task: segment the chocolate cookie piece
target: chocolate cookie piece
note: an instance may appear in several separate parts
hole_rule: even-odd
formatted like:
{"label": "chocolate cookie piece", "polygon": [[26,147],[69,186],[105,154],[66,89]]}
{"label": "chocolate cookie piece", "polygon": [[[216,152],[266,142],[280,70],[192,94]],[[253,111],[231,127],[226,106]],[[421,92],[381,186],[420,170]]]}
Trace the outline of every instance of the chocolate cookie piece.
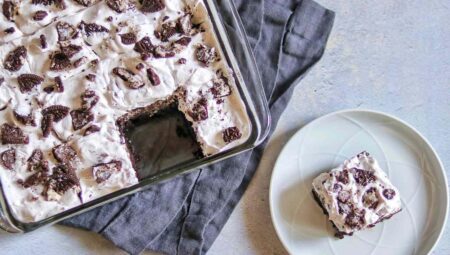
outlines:
{"label": "chocolate cookie piece", "polygon": [[135,44],[137,40],[136,34],[131,32],[129,33],[121,34],[119,35],[121,39],[122,44],[127,45]]}
{"label": "chocolate cookie piece", "polygon": [[79,4],[83,6],[88,7],[94,4],[96,2],[93,0],[72,0]]}
{"label": "chocolate cookie piece", "polygon": [[49,93],[56,92],[60,93],[64,92],[64,86],[62,82],[62,80],[60,76],[56,76],[54,80],[55,83],[51,86],[44,88],[44,92]]}
{"label": "chocolate cookie piece", "polygon": [[11,148],[11,149],[5,151],[0,154],[0,162],[6,169],[13,170],[15,162],[16,162],[16,153],[15,149]]}
{"label": "chocolate cookie piece", "polygon": [[228,80],[225,78],[218,78],[213,81],[213,86],[210,90],[213,95],[214,98],[216,99],[229,96],[232,92],[231,87],[228,83]]}
{"label": "chocolate cookie piece", "polygon": [[344,184],[348,184],[349,182],[349,171],[346,169],[344,169],[344,170],[336,175],[336,180],[341,183]]}
{"label": "chocolate cookie piece", "polygon": [[144,82],[131,71],[127,69],[121,67],[117,67],[113,69],[113,74],[117,75],[119,78],[123,80],[128,87],[132,89],[136,89],[140,88],[144,86]]}
{"label": "chocolate cookie piece", "polygon": [[34,74],[21,74],[20,76],[19,74],[18,80],[19,88],[22,93],[26,93],[31,91],[32,89],[38,85],[40,85],[44,80],[44,78]]}
{"label": "chocolate cookie piece", "polygon": [[13,34],[15,32],[15,28],[14,27],[10,27],[4,30],[5,35],[6,34]]}
{"label": "chocolate cookie piece", "polygon": [[36,164],[40,162],[44,159],[44,155],[42,151],[38,149],[34,150],[29,158],[28,158],[27,162],[31,164]]}
{"label": "chocolate cookie piece", "polygon": [[82,30],[83,29],[87,36],[90,36],[96,33],[108,33],[109,31],[110,30],[101,25],[99,25],[95,23],[86,23],[82,21],[79,26]]}
{"label": "chocolate cookie piece", "polygon": [[215,48],[210,48],[205,45],[202,44],[198,46],[195,55],[197,60],[203,64],[203,65],[208,66],[217,60],[217,54]]}
{"label": "chocolate cookie piece", "polygon": [[106,3],[110,8],[118,13],[122,13],[129,9],[130,7],[130,5],[129,0],[106,0]]}
{"label": "chocolate cookie piece", "polygon": [[32,0],[32,2],[31,0],[32,4],[37,5],[41,5],[48,6],[54,4],[55,0]]}
{"label": "chocolate cookie piece", "polygon": [[27,56],[27,50],[24,46],[20,46],[9,52],[4,62],[4,68],[9,71],[14,72],[19,71],[25,62],[25,60]]}
{"label": "chocolate cookie piece", "polygon": [[205,120],[208,118],[207,99],[205,98],[201,98],[198,102],[194,104],[191,111],[189,113],[190,117],[191,116],[194,121],[200,121]]}
{"label": "chocolate cookie piece", "polygon": [[2,10],[3,14],[8,21],[12,21],[14,20],[14,16],[16,15],[18,7],[13,1],[11,1],[7,0],[3,2],[2,6]]}
{"label": "chocolate cookie piece", "polygon": [[87,128],[86,129],[84,133],[84,136],[88,136],[89,135],[100,131],[102,129],[98,126],[96,125],[92,125]]}
{"label": "chocolate cookie piece", "polygon": [[47,47],[47,43],[46,36],[43,34],[41,34],[39,38],[40,44],[42,49],[46,49]]}
{"label": "chocolate cookie piece", "polygon": [[35,119],[33,115],[33,113],[31,113],[27,115],[23,115],[14,111],[13,110],[13,114],[15,118],[16,119],[22,124],[26,126],[31,126],[35,127],[36,125]]}
{"label": "chocolate cookie piece", "polygon": [[48,13],[47,12],[42,10],[40,10],[36,11],[33,15],[33,20],[36,21],[40,21],[44,19],[44,18],[48,16]]}
{"label": "chocolate cookie piece", "polygon": [[63,71],[71,68],[72,66],[71,62],[68,56],[62,52],[60,51],[56,51],[50,55],[50,61],[51,59],[50,66],[50,70],[55,71]]}
{"label": "chocolate cookie piece", "polygon": [[60,48],[61,52],[65,55],[70,59],[71,58],[75,55],[82,50],[82,47],[77,45],[64,43],[60,43]]}
{"label": "chocolate cookie piece", "polygon": [[141,11],[145,13],[152,13],[160,11],[164,9],[165,7],[163,0],[142,0]]}
{"label": "chocolate cookie piece", "polygon": [[173,22],[167,22],[162,24],[160,29],[155,31],[154,33],[155,37],[164,42],[167,42],[170,37],[174,36],[177,32],[177,30],[176,23],[172,21]]}
{"label": "chocolate cookie piece", "polygon": [[51,174],[46,181],[43,194],[47,200],[59,200],[60,196],[62,195],[70,189],[79,187],[79,180],[75,173],[75,169],[71,165],[65,164],[60,164],[53,168],[52,176]]}
{"label": "chocolate cookie piece", "polygon": [[35,150],[28,160],[28,168],[27,168],[29,172],[45,172],[45,173],[49,171],[49,168],[48,161],[44,160],[43,158],[42,151],[38,150]]}
{"label": "chocolate cookie piece", "polygon": [[92,167],[92,172],[95,179],[97,183],[101,183],[109,179],[114,172],[118,172],[121,170],[122,166],[122,162],[118,161],[112,161],[108,163],[103,163],[96,165]]}
{"label": "chocolate cookie piece", "polygon": [[10,144],[28,144],[29,142],[29,137],[23,133],[23,131],[18,127],[17,126],[5,123],[1,127],[1,140],[3,145]]}
{"label": "chocolate cookie piece", "polygon": [[77,30],[75,27],[68,23],[61,21],[60,21],[56,23],[56,28],[58,36],[58,41],[66,41],[71,39],[77,34]]}
{"label": "chocolate cookie piece", "polygon": [[370,188],[363,194],[362,201],[365,207],[372,209],[376,209],[378,205],[379,201],[378,193],[376,188],[374,187]]}
{"label": "chocolate cookie piece", "polygon": [[149,37],[147,36],[145,36],[139,41],[135,44],[134,49],[137,52],[141,54],[145,54],[149,55],[153,53],[153,51],[154,47]]}
{"label": "chocolate cookie piece", "polygon": [[41,127],[43,134],[44,137],[48,137],[53,129],[54,117],[55,119],[54,115],[50,114],[46,115],[44,115],[41,122]]}
{"label": "chocolate cookie piece", "polygon": [[160,45],[158,46],[156,46],[153,50],[153,56],[156,58],[170,58],[175,56],[175,52],[170,49]]}
{"label": "chocolate cookie piece", "polygon": [[39,171],[33,174],[25,180],[26,181],[22,184],[24,188],[28,188],[34,186],[42,184],[43,185],[47,182],[49,177],[48,172],[49,171]]}
{"label": "chocolate cookie piece", "polygon": [[83,129],[82,128],[94,120],[94,116],[90,111],[86,110],[78,109],[79,110],[74,110],[70,112],[72,118],[72,122],[73,128],[75,130]]}
{"label": "chocolate cookie piece", "polygon": [[227,143],[229,143],[236,140],[240,139],[242,135],[240,131],[237,127],[229,127],[223,131],[223,140]]}
{"label": "chocolate cookie piece", "polygon": [[59,105],[52,105],[54,106],[50,106],[42,110],[42,115],[44,116],[48,115],[52,115],[54,116],[53,120],[54,122],[58,122],[64,118],[69,114],[70,108],[65,106]]}
{"label": "chocolate cookie piece", "polygon": [[360,210],[354,209],[352,212],[348,213],[345,219],[345,224],[354,229],[361,229],[362,226],[365,222],[364,218],[365,212],[365,210]]}
{"label": "chocolate cookie piece", "polygon": [[393,198],[396,194],[395,190],[391,189],[384,189],[382,193],[385,198],[389,200],[393,199]]}
{"label": "chocolate cookie piece", "polygon": [[351,171],[356,182],[357,183],[363,186],[366,186],[367,184],[376,180],[376,178],[370,171],[354,168],[350,170]]}
{"label": "chocolate cookie piece", "polygon": [[189,35],[192,29],[192,20],[191,22],[192,16],[189,14],[185,14],[185,15],[177,19],[176,23],[177,31],[182,34],[187,35]]}
{"label": "chocolate cookie piece", "polygon": [[91,90],[86,90],[81,96],[82,104],[82,108],[80,109],[86,110],[90,110],[97,104],[99,100],[99,96],[97,96],[95,92]]}
{"label": "chocolate cookie piece", "polygon": [[149,68],[145,71],[147,72],[147,76],[149,79],[152,85],[155,86],[160,85],[160,79],[156,72],[151,68]]}
{"label": "chocolate cookie piece", "polygon": [[68,164],[77,159],[77,154],[75,150],[68,144],[66,143],[64,143],[54,147],[52,151],[53,155],[58,162]]}

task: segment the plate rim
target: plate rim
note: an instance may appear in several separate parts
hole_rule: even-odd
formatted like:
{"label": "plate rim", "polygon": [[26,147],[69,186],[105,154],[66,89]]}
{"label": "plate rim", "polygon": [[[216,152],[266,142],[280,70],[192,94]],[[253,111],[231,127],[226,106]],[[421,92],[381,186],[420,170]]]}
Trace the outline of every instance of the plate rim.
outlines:
{"label": "plate rim", "polygon": [[436,150],[425,136],[420,133],[417,129],[407,122],[393,115],[375,110],[360,108],[351,108],[336,111],[317,117],[300,128],[293,134],[283,146],[275,161],[270,178],[269,189],[269,207],[272,224],[279,239],[283,246],[288,252],[289,254],[293,254],[292,251],[286,243],[286,241],[281,237],[279,227],[275,224],[274,213],[273,191],[274,187],[273,181],[276,167],[279,163],[280,158],[284,153],[291,141],[303,130],[322,120],[336,115],[354,112],[361,113],[367,113],[379,115],[393,119],[411,130],[420,138],[421,138],[430,149],[432,153],[436,158],[439,165],[445,186],[445,203],[446,201],[445,210],[445,216],[438,236],[429,250],[427,254],[431,254],[435,249],[437,245],[441,240],[447,224],[449,213],[450,194],[449,193],[448,182],[445,168]]}

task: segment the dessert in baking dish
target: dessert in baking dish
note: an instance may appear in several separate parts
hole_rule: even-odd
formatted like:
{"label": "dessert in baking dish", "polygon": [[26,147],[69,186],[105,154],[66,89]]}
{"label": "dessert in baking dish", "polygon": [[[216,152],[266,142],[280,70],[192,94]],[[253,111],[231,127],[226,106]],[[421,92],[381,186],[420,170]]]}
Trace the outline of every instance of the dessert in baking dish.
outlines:
{"label": "dessert in baking dish", "polygon": [[316,200],[330,220],[336,230],[336,236],[341,238],[345,235],[351,235],[355,232],[366,228],[370,228],[401,211],[401,203],[399,191],[394,187],[378,164],[376,160],[366,152],[362,152],[356,156],[344,162],[344,164],[326,173],[323,173],[314,179],[313,184],[313,194]]}
{"label": "dessert in baking dish", "polygon": [[129,122],[144,115],[149,116],[168,107],[176,107],[191,125],[203,155],[212,155],[243,143],[249,137],[251,126],[244,104],[217,42],[203,2],[198,0],[171,1],[157,0],[107,0],[103,1],[87,0],[1,0],[0,31],[0,173],[3,191],[14,215],[23,222],[37,221],[120,189],[136,184],[138,180],[124,130]]}

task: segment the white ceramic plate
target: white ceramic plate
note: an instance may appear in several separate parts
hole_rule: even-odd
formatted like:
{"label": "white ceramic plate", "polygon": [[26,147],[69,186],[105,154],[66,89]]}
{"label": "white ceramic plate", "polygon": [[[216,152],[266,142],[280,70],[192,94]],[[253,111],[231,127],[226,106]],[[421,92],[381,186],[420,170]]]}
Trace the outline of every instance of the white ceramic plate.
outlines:
{"label": "white ceramic plate", "polygon": [[[278,235],[286,249],[292,254],[355,254],[362,255],[367,254],[398,255],[425,254],[430,253],[442,234],[447,217],[448,199],[447,181],[442,163],[429,143],[413,128],[397,118],[378,112],[362,110],[347,110],[330,114],[317,119],[304,127],[293,136],[282,151],[276,163],[272,176],[270,190],[270,203],[272,219]],[[371,229],[362,231],[341,240],[334,238],[334,232],[328,220],[313,198],[311,192],[313,179],[322,172],[327,171],[360,152],[365,150],[376,158],[400,192],[403,210],[395,216]]]}

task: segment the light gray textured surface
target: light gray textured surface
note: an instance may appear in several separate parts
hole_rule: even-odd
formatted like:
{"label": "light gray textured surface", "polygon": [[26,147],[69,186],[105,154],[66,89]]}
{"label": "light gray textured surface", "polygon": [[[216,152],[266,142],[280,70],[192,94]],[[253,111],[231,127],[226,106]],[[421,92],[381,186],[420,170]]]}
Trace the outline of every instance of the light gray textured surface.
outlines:
{"label": "light gray textured surface", "polygon": [[[259,169],[247,192],[212,248],[210,254],[282,254],[286,254],[275,234],[270,217],[268,201],[269,180],[274,162],[283,145],[295,131],[313,119],[322,115],[336,110],[359,107],[383,111],[401,118],[414,126],[427,137],[438,152],[450,174],[450,0],[418,0],[406,1],[394,0],[386,1],[350,0],[344,1],[318,0],[321,4],[337,12],[335,24],[325,56],[321,61],[310,73],[295,92],[293,99],[283,116],[266,152]],[[109,242],[94,234],[64,227],[50,227],[25,235],[11,235],[0,232],[0,246],[3,254],[124,254]],[[434,254],[450,254],[450,226],[447,225],[446,231]]]}

